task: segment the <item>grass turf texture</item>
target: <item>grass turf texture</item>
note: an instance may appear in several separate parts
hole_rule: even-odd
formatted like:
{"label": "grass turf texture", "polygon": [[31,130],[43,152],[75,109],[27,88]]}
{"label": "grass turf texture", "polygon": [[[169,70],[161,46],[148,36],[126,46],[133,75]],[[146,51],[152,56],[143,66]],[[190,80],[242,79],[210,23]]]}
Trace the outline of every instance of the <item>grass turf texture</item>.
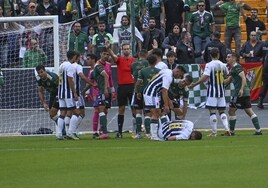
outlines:
{"label": "grass turf texture", "polygon": [[163,187],[229,187],[244,187],[267,187],[268,151],[268,135],[258,136],[253,136],[251,131],[237,131],[235,137],[222,137],[210,138],[206,137],[206,133],[203,134],[203,140],[197,141],[163,142],[150,141],[145,139],[139,140],[135,140],[131,139],[129,134],[125,134],[123,139],[93,140],[91,135],[82,136],[82,140],[76,141],[69,140],[63,141],[56,141],[54,137],[0,137],[0,182],[2,188],[17,187],[23,188],[26,187],[55,187],[59,188],[64,187]]}

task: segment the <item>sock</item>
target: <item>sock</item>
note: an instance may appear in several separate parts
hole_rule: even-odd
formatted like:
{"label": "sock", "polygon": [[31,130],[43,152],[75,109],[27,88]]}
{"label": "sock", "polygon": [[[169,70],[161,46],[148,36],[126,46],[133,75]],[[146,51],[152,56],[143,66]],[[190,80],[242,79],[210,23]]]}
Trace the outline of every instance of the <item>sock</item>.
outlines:
{"label": "sock", "polygon": [[210,116],[210,124],[212,128],[212,133],[217,133],[217,117],[215,113],[211,113]]}
{"label": "sock", "polygon": [[98,112],[94,112],[92,119],[92,128],[93,132],[97,132],[98,130],[99,115],[99,113]]}
{"label": "sock", "polygon": [[251,117],[251,120],[256,130],[260,131],[260,127],[257,115],[255,114],[254,113]]}
{"label": "sock", "polygon": [[221,113],[220,116],[222,123],[226,131],[229,131],[228,120],[228,119],[225,113]]}
{"label": "sock", "polygon": [[56,136],[58,137],[62,137],[62,132],[64,125],[64,116],[59,116],[56,128]]}
{"label": "sock", "polygon": [[122,134],[122,130],[124,121],[124,115],[118,115],[118,133]]}
{"label": "sock", "polygon": [[150,128],[151,118],[149,116],[145,116],[144,121],[144,123],[146,134],[150,134]]}
{"label": "sock", "polygon": [[80,115],[78,117],[78,127],[80,125],[84,117]]}
{"label": "sock", "polygon": [[105,113],[104,112],[100,112],[99,115],[100,120],[100,124],[102,128],[103,133],[106,134],[107,134],[107,117]]}
{"label": "sock", "polygon": [[141,133],[141,130],[142,118],[141,114],[136,114],[136,125],[137,133]]}
{"label": "sock", "polygon": [[157,138],[158,136],[157,132],[158,130],[158,126],[159,120],[153,119],[151,119],[151,125],[150,123],[151,133],[151,138]]}
{"label": "sock", "polygon": [[77,133],[76,132],[76,130],[78,126],[78,115],[74,115],[76,114],[72,115],[71,120],[70,118],[69,132],[71,134]]}
{"label": "sock", "polygon": [[165,115],[163,115],[160,119],[161,124],[162,124],[168,121],[168,117]]}
{"label": "sock", "polygon": [[136,120],[136,116],[135,115],[131,115],[133,116],[132,119],[132,131],[133,133],[137,133],[137,127]]}
{"label": "sock", "polygon": [[229,116],[229,120],[230,128],[231,132],[234,132],[236,123],[236,116]]}
{"label": "sock", "polygon": [[67,135],[69,132],[68,133],[69,129],[70,119],[72,119],[68,116],[67,115],[64,119],[65,125],[65,130]]}

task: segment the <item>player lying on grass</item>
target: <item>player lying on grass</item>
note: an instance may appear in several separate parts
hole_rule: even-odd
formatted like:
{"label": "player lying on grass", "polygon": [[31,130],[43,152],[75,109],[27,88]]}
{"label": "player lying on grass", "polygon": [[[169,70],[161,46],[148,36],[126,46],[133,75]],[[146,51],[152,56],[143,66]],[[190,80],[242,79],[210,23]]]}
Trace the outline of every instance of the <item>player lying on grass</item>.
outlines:
{"label": "player lying on grass", "polygon": [[185,140],[201,140],[202,138],[202,133],[198,131],[193,130],[194,125],[191,121],[185,120],[173,120],[175,121],[171,121],[161,124],[158,129],[158,137],[162,140],[168,141]]}

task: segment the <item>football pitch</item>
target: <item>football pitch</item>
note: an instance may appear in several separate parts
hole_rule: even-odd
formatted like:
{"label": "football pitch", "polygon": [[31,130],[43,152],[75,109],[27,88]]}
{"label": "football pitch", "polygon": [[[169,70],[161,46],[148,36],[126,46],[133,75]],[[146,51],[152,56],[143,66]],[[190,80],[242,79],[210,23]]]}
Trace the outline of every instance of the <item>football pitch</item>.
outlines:
{"label": "football pitch", "polygon": [[164,187],[180,187],[184,188],[201,187],[232,187],[236,188],[241,187],[245,188],[250,187],[266,187],[268,184],[267,177],[268,161],[268,135],[256,136],[252,135],[253,131],[247,131],[237,131],[235,137],[223,137],[219,136],[215,138],[206,137],[207,132],[203,132],[203,139],[200,141],[186,141],[162,142],[152,141],[145,139],[137,140],[133,140],[129,134],[124,134],[124,139],[116,139],[112,137],[108,140],[93,140],[91,135],[82,135],[79,141],[68,140],[60,141],[55,140],[55,136],[0,137],[0,182],[2,188],[21,187],[55,188],[72,187],[146,187]]}

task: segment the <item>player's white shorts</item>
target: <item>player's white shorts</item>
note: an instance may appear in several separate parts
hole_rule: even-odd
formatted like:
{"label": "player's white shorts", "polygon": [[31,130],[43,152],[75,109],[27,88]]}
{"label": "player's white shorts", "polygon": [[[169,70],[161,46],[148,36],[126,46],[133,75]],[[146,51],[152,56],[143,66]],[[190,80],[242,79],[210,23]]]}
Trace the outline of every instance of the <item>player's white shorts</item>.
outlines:
{"label": "player's white shorts", "polygon": [[78,100],[80,108],[84,108],[85,106],[85,101],[83,96],[81,94],[79,97],[79,100]]}
{"label": "player's white shorts", "polygon": [[146,108],[160,108],[160,97],[158,96],[153,96],[143,95],[144,97],[144,103]]}
{"label": "player's white shorts", "polygon": [[68,109],[71,108],[69,109],[74,108],[76,107],[74,98],[70,98],[68,99],[59,99],[59,108],[62,109]]}
{"label": "player's white shorts", "polygon": [[206,102],[206,108],[226,109],[226,102],[225,97],[216,98],[214,97],[207,97]]}

